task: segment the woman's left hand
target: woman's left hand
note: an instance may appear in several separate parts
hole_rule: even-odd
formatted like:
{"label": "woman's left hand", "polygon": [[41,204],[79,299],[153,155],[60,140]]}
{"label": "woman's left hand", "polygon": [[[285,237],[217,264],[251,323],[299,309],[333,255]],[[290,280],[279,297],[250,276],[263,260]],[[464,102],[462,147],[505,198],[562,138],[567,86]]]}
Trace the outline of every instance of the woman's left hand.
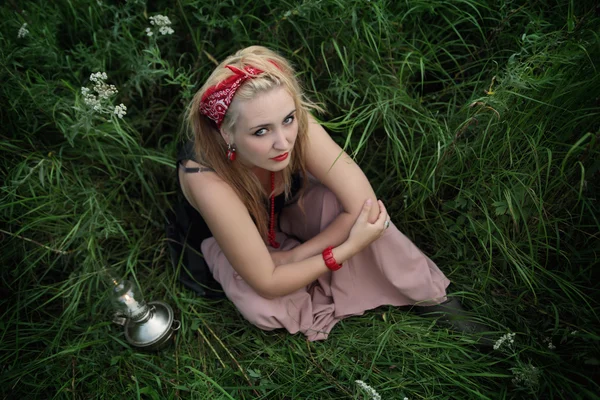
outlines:
{"label": "woman's left hand", "polygon": [[278,266],[292,263],[296,261],[294,256],[293,249],[291,250],[271,250],[270,253],[272,260],[276,267]]}

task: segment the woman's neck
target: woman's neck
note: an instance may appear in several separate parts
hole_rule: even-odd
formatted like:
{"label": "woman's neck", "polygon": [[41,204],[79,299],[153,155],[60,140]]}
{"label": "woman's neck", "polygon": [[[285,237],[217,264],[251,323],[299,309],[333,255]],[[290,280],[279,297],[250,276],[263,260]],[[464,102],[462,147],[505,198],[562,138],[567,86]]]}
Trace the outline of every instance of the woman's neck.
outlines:
{"label": "woman's neck", "polygon": [[[271,177],[272,171],[260,168],[254,168],[252,171],[257,177],[263,188],[268,195],[271,191]],[[278,171],[274,173],[275,175],[275,186],[277,189],[280,185],[282,177],[280,171]],[[276,194],[278,191],[276,188]]]}

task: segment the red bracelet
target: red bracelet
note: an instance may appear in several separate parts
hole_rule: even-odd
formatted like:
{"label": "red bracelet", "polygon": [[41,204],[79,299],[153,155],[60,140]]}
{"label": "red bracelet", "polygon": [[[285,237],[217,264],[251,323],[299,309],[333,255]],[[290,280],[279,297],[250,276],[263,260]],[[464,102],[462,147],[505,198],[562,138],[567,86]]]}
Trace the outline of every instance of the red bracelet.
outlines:
{"label": "red bracelet", "polygon": [[323,258],[328,269],[332,270],[330,271],[335,271],[339,270],[342,266],[341,264],[338,264],[333,255],[332,252],[333,247],[329,246],[331,247],[328,247],[322,252]]}

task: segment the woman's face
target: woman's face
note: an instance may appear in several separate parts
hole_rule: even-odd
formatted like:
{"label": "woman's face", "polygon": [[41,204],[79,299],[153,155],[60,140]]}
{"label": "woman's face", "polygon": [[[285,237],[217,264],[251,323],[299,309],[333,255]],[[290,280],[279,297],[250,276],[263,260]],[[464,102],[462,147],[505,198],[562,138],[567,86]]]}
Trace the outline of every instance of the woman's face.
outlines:
{"label": "woman's face", "polygon": [[272,171],[281,171],[289,164],[291,155],[298,132],[298,123],[296,119],[296,107],[293,99],[283,87],[280,86],[261,93],[249,100],[237,100],[236,108],[238,112],[238,116],[235,126],[235,132],[231,135],[224,135],[225,140],[236,145],[236,160],[251,168],[257,168]]}

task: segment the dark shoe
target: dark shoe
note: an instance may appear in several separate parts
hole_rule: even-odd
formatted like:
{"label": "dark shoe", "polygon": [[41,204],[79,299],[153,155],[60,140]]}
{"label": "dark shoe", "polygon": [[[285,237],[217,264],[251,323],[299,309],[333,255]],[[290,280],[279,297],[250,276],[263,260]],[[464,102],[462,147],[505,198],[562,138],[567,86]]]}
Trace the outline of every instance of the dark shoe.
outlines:
{"label": "dark shoe", "polygon": [[433,317],[438,318],[438,322],[446,326],[453,331],[464,333],[470,336],[476,336],[477,340],[476,346],[482,350],[493,348],[495,341],[484,334],[488,333],[492,330],[481,323],[474,321],[472,314],[465,310],[457,298],[451,298],[437,305],[429,306],[413,306],[411,310],[421,316],[426,317]]}

